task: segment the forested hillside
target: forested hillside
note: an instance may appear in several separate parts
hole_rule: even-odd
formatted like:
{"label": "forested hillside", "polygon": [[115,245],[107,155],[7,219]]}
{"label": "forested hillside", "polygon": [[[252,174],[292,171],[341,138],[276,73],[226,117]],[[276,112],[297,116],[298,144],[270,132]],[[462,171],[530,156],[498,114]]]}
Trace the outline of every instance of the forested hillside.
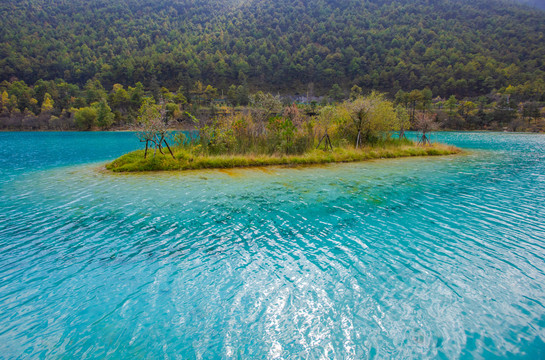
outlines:
{"label": "forested hillside", "polygon": [[513,3],[494,0],[395,0],[391,1],[375,0],[249,0],[106,0],[4,0],[0,4],[0,81],[24,80],[28,85],[40,80],[60,79],[82,87],[90,79],[99,80],[107,90],[117,83],[133,86],[140,81],[146,89],[163,86],[175,91],[181,86],[188,93],[197,80],[226,91],[233,84],[288,94],[312,92],[317,95],[326,94],[335,83],[346,91],[356,84],[364,89],[376,89],[394,94],[399,90],[430,88],[434,95],[475,96],[512,85],[531,96],[542,93],[545,82],[545,12]]}
{"label": "forested hillside", "polygon": [[537,8],[544,9],[545,11],[545,0],[518,0],[520,2]]}

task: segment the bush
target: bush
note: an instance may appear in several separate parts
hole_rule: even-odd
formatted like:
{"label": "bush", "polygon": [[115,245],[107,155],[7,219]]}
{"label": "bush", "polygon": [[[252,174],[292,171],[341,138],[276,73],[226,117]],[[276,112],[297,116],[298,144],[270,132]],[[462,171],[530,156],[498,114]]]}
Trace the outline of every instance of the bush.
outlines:
{"label": "bush", "polygon": [[85,107],[79,109],[75,111],[74,115],[75,121],[76,126],[81,130],[90,130],[96,125],[97,115],[97,109],[94,107]]}

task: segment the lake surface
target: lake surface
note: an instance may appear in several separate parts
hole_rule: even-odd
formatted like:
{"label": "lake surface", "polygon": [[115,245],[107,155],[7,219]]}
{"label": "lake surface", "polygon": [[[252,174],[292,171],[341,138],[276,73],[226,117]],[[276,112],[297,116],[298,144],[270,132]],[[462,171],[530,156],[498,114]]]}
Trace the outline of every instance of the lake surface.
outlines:
{"label": "lake surface", "polygon": [[472,150],[461,155],[432,158],[398,159],[304,168],[274,168],[135,175],[112,175],[99,170],[104,162],[141,146],[131,133],[0,133],[0,358],[95,359],[277,359],[429,359],[545,359],[545,135],[484,133],[435,133],[434,139]]}

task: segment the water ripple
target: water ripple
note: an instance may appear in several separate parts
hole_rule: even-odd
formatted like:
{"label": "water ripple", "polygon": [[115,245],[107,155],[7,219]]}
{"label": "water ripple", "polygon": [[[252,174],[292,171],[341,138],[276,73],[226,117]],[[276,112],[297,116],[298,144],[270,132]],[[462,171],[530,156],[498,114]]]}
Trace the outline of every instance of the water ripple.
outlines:
{"label": "water ripple", "polygon": [[9,175],[0,184],[0,349],[6,358],[186,358],[353,359],[376,358],[545,358],[545,177],[545,136],[533,135],[451,133],[438,135],[463,147],[482,149],[456,157],[394,160],[296,169],[280,168],[235,170],[236,174],[210,171],[177,174],[109,175],[97,171],[96,165],[59,167],[58,159],[31,171],[34,161],[21,156],[21,167],[1,169]]}

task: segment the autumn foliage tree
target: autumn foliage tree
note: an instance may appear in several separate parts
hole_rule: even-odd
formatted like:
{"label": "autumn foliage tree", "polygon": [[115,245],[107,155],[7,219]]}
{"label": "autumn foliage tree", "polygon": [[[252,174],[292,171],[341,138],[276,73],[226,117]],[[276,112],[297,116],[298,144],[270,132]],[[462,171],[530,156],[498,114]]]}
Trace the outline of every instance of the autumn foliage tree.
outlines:
{"label": "autumn foliage tree", "polygon": [[351,101],[347,101],[342,105],[349,119],[346,124],[346,129],[355,135],[355,147],[357,148],[366,143],[371,143],[383,137],[388,136],[390,132],[398,128],[396,114],[392,102],[386,99],[383,93],[373,92],[370,95],[357,98]]}

